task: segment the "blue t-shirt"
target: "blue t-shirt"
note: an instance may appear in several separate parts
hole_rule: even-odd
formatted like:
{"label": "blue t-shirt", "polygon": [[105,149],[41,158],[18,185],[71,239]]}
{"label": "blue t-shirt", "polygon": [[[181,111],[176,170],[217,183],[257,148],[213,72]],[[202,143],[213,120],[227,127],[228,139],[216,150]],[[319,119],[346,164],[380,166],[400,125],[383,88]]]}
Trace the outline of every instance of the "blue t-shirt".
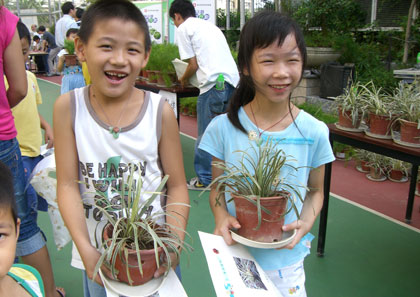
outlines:
{"label": "blue t-shirt", "polygon": [[[281,177],[285,177],[289,182],[299,185],[307,185],[309,174],[312,169],[333,161],[334,157],[329,141],[329,132],[326,124],[316,119],[301,109],[294,122],[282,131],[274,132],[264,132],[261,137],[266,141],[268,137],[277,142],[288,157],[290,164],[300,169],[292,174],[286,167]],[[255,141],[249,140],[248,135],[234,127],[225,113],[213,119],[207,128],[202,138],[199,148],[222,160],[226,163],[236,164],[242,155],[234,151],[245,150],[251,153],[250,146],[256,147]],[[251,253],[264,270],[275,270],[295,264],[309,254],[309,243],[313,239],[313,235],[309,233],[291,250],[285,249],[278,250],[274,249],[263,249],[249,248]],[[243,108],[238,111],[239,120],[247,132],[254,131],[258,133],[258,129],[248,117]],[[292,211],[285,216],[285,224],[291,223],[297,219],[296,214]],[[227,203],[229,214],[235,215],[234,202]],[[302,198],[306,196],[306,191],[305,187],[298,187]],[[302,208],[302,204],[297,198],[296,205],[300,213]]]}

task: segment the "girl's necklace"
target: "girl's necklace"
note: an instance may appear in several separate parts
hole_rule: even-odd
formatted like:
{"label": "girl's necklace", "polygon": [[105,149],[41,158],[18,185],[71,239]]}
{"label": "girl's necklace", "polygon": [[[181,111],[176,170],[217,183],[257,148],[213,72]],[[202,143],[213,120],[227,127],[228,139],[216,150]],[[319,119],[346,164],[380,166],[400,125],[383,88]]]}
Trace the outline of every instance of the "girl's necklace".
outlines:
{"label": "girl's necklace", "polygon": [[249,104],[251,111],[253,119],[257,127],[258,133],[260,138],[263,133],[272,128],[284,120],[293,109],[293,104],[291,110],[286,113],[280,120],[276,122],[272,125],[265,129],[263,129],[259,128],[258,124],[255,117],[252,106],[252,104]]}
{"label": "girl's necklace", "polygon": [[[126,101],[122,109],[118,120],[115,126],[109,126],[108,129],[109,133],[116,139],[118,138],[121,131],[121,127],[118,126],[122,117],[122,115],[124,112],[128,104],[128,101],[130,101],[131,95],[130,98],[127,100]],[[102,112],[105,116],[109,125],[111,122],[108,117],[103,108],[99,102],[96,98],[95,94],[92,88],[92,93],[93,99],[94,99],[96,104],[98,105]]]}

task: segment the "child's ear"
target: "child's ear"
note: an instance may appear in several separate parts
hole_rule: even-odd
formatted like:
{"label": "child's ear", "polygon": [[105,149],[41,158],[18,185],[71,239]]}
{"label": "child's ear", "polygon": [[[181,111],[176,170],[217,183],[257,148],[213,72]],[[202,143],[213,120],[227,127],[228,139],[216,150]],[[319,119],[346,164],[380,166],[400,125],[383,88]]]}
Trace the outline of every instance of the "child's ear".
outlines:
{"label": "child's ear", "polygon": [[17,218],[16,225],[16,238],[20,237],[19,236],[20,230],[20,225],[21,221],[20,218]]}
{"label": "child's ear", "polygon": [[249,76],[249,72],[247,67],[244,67],[242,71],[243,74],[247,76]]}
{"label": "child's ear", "polygon": [[85,53],[85,45],[81,40],[79,37],[76,37],[74,41],[75,45],[75,51],[79,61],[82,62],[86,62]]}
{"label": "child's ear", "polygon": [[150,56],[151,50],[150,48],[149,51],[145,53],[145,57],[142,64],[141,69],[143,69],[147,64]]}

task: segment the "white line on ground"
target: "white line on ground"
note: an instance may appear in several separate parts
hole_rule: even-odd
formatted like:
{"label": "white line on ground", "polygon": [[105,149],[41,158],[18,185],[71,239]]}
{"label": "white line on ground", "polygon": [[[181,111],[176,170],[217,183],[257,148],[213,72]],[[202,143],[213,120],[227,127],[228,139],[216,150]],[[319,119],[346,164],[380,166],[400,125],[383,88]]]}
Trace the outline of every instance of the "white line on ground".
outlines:
{"label": "white line on ground", "polygon": [[61,87],[61,84],[60,84],[53,82],[50,81],[40,77],[38,77],[36,78],[46,82],[56,85],[60,87]]}

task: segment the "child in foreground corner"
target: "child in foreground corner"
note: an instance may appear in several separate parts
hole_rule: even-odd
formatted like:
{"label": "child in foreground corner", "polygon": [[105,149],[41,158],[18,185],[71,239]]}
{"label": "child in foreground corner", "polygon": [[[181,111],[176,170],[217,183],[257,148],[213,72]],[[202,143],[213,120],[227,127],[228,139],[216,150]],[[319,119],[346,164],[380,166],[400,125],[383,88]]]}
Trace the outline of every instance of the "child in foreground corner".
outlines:
{"label": "child in foreground corner", "polygon": [[[279,13],[265,11],[257,14],[245,24],[241,32],[238,59],[241,76],[239,84],[231,100],[228,113],[217,117],[211,122],[202,139],[200,149],[205,150],[213,156],[213,161],[221,161],[237,164],[238,159],[234,151],[245,150],[251,145],[247,135],[256,135],[264,141],[269,138],[279,143],[279,147],[298,161],[292,165],[300,168],[295,176],[287,176],[291,183],[305,185],[311,190],[307,191],[303,187],[299,189],[301,196],[305,198],[303,203],[296,201],[300,216],[299,221],[293,211],[285,216],[284,231],[297,229],[297,233],[293,241],[283,249],[263,249],[249,248],[251,253],[279,290],[285,296],[306,296],[303,260],[310,251],[310,243],[313,237],[309,232],[322,207],[323,197],[324,164],[333,161],[334,157],[328,139],[328,129],[326,125],[297,107],[290,100],[292,92],[301,80],[306,58],[306,50],[302,33],[296,23],[288,17]],[[228,245],[234,243],[228,229],[241,227],[234,215],[234,206],[233,202],[216,205],[216,187],[212,187],[210,194],[210,203],[215,219],[215,234],[222,235]],[[213,167],[213,179],[222,174],[221,170]]]}
{"label": "child in foreground corner", "polygon": [[14,264],[16,246],[19,235],[20,227],[20,220],[17,215],[17,209],[14,196],[12,175],[8,167],[0,161],[0,297],[25,297],[29,296],[38,297],[45,297],[43,283],[41,277],[37,270],[28,265],[22,264]]}
{"label": "child in foreground corner", "polygon": [[[83,270],[84,295],[92,297],[106,296],[99,274],[92,280],[94,270],[100,256],[99,247],[95,245],[95,237],[101,238],[100,234],[102,228],[95,228],[102,219],[94,215],[96,212],[92,190],[107,191],[108,185],[120,181],[122,177],[100,172],[104,166],[115,166],[118,172],[127,179],[129,163],[140,163],[145,167],[135,171],[136,179],[143,179],[143,191],[155,190],[164,175],[170,175],[166,186],[167,196],[156,200],[152,205],[152,212],[159,211],[167,203],[166,211],[177,215],[167,216],[166,221],[180,230],[174,230],[183,240],[189,209],[184,204],[189,204],[178,127],[173,111],[161,96],[135,88],[134,83],[139,72],[147,63],[150,52],[151,44],[147,22],[139,9],[127,0],[100,0],[92,4],[83,15],[80,29],[75,42],[76,51],[80,62],[86,62],[93,84],[62,95],[57,99],[54,108],[54,125],[58,204],[64,221],[74,241],[73,249],[72,266]],[[109,271],[104,265],[100,268],[107,276],[112,277]],[[163,263],[154,277],[161,275],[165,269]],[[81,185],[75,181],[85,181]],[[151,196],[145,195],[144,200]],[[172,262],[177,265],[175,258]]]}

